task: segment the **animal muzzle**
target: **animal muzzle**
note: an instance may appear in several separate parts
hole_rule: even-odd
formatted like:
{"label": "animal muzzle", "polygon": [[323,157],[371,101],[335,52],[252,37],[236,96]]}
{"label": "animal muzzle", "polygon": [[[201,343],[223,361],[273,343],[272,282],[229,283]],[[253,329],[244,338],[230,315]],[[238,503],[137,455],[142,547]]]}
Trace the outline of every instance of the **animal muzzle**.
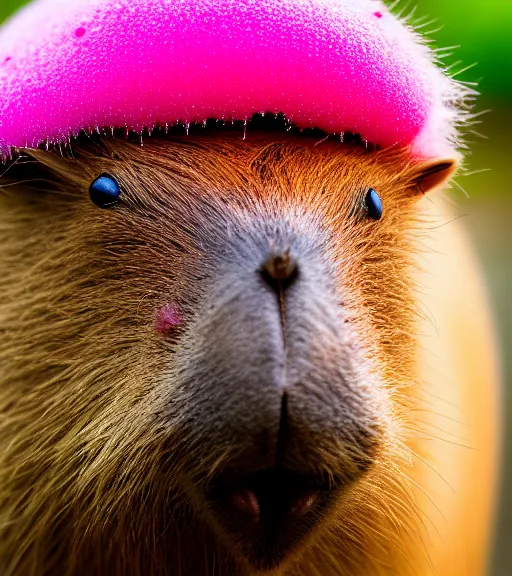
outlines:
{"label": "animal muzzle", "polygon": [[183,405],[185,418],[181,425],[188,478],[207,517],[234,543],[251,564],[265,570],[279,563],[313,531],[329,508],[371,466],[380,438],[378,389],[343,303],[337,269],[326,253],[327,239],[311,224],[298,231],[296,226],[278,221],[252,223],[244,233],[216,233],[205,252],[217,255],[210,268],[214,271],[205,283],[205,299],[194,321],[190,323],[177,356],[175,373],[179,385],[172,402]]}

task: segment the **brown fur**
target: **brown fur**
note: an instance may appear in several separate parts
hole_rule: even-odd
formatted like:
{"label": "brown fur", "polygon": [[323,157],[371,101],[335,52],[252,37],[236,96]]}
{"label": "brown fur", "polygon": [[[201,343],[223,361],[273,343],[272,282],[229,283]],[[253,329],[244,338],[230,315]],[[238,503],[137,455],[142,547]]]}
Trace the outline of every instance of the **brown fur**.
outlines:
{"label": "brown fur", "polygon": [[[408,161],[402,151],[368,151],[326,142],[316,148],[304,140],[253,136],[246,141],[228,136],[146,140],[144,147],[113,139],[75,147],[75,160],[36,150],[31,156],[37,164],[19,162],[0,183],[0,568],[5,576],[79,575],[250,574],[251,571],[195,510],[195,505],[183,489],[183,460],[191,457],[179,442],[180,422],[161,427],[159,418],[174,390],[164,390],[161,376],[182,344],[187,323],[192,322],[204,295],[197,288],[210,273],[197,238],[222,213],[232,214],[236,221],[286,216],[292,225],[303,226],[304,217],[326,232],[328,253],[335,264],[340,299],[350,312],[354,328],[363,340],[367,356],[388,396],[387,414],[383,414],[381,444],[371,469],[340,497],[335,509],[301,550],[275,574],[361,576],[379,574],[428,574],[428,546],[424,540],[426,520],[417,506],[411,463],[419,424],[418,411],[424,405],[421,376],[417,372],[419,316],[411,270],[430,225],[418,208],[422,180],[429,168]],[[102,172],[115,173],[123,188],[123,203],[115,209],[101,210],[91,204],[86,191],[92,179]],[[185,322],[169,342],[153,331],[155,311],[172,299],[183,306]],[[188,447],[197,462],[197,476],[209,476],[226,455],[221,452],[201,453],[201,445]],[[365,217],[361,201],[368,186],[375,188],[383,199],[384,217],[378,223]],[[425,189],[437,183],[423,179]]]}

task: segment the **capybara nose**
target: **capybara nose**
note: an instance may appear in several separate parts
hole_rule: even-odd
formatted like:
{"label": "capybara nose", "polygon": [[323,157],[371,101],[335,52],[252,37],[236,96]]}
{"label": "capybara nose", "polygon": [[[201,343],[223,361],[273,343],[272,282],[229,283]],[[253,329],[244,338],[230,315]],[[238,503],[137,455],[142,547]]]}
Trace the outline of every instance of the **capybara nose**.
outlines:
{"label": "capybara nose", "polygon": [[[183,392],[195,399],[188,410],[190,442],[198,446],[193,452],[215,460],[215,471],[204,477],[198,476],[196,462],[191,463],[200,498],[210,519],[253,565],[268,570],[307,539],[342,491],[365,473],[373,459],[377,436],[375,416],[378,412],[369,402],[367,371],[361,369],[364,359],[354,342],[337,292],[332,263],[324,252],[325,238],[311,223],[306,234],[287,225],[285,219],[251,224],[246,229],[226,238],[216,236],[211,240],[220,244],[217,253],[222,254],[209,285],[209,297],[193,328],[198,349],[187,349],[180,366]],[[204,434],[198,439],[197,423],[200,418]],[[202,416],[194,411],[203,406]]]}

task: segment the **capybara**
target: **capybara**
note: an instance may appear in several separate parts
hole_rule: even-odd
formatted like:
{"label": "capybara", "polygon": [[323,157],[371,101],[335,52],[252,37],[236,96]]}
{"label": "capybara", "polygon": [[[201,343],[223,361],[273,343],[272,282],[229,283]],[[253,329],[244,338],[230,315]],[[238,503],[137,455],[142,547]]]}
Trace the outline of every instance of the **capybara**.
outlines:
{"label": "capybara", "polygon": [[0,28],[0,576],[484,576],[491,542],[499,441],[499,383],[493,327],[480,271],[458,218],[460,213],[443,195],[457,169],[462,170],[475,94],[471,86],[455,80],[420,34],[379,0],[36,0]]}
{"label": "capybara", "polygon": [[324,142],[316,147],[308,138],[253,132],[245,141],[237,134],[213,130],[209,133],[149,138],[143,145],[105,137],[75,144],[72,158],[37,150],[11,166],[0,195],[1,315],[0,427],[1,555],[4,575],[314,574],[329,575],[407,574],[482,575],[489,541],[495,469],[497,379],[487,306],[467,241],[442,205],[438,190],[454,169],[450,159],[414,163],[401,151],[369,150],[358,144]]}

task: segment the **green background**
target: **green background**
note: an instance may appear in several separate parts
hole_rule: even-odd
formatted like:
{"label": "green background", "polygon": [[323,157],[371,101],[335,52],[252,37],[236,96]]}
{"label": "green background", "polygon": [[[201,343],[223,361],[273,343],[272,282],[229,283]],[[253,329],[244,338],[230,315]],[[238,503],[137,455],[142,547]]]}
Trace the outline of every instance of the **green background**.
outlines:
{"label": "green background", "polygon": [[[501,335],[505,388],[503,407],[504,413],[512,416],[512,360],[509,355],[512,342],[512,193],[510,185],[512,180],[512,149],[510,145],[512,129],[512,0],[418,0],[408,5],[405,0],[395,8],[395,13],[403,8],[406,15],[416,6],[412,20],[428,16],[435,18],[435,22],[421,30],[430,32],[429,36],[437,47],[457,46],[453,55],[445,59],[446,64],[461,62],[454,67],[460,71],[467,66],[476,65],[457,76],[462,80],[479,82],[480,97],[477,110],[491,110],[482,117],[482,124],[475,129],[487,139],[475,135],[471,146],[472,154],[469,164],[470,175],[455,179],[471,197],[467,198],[461,193],[457,194],[457,200],[467,215],[465,222],[473,237],[476,250],[480,253],[485,270]],[[512,418],[508,418],[502,486],[492,571],[493,576],[511,576],[512,570]],[[21,0],[0,0],[0,22],[22,4]]]}

